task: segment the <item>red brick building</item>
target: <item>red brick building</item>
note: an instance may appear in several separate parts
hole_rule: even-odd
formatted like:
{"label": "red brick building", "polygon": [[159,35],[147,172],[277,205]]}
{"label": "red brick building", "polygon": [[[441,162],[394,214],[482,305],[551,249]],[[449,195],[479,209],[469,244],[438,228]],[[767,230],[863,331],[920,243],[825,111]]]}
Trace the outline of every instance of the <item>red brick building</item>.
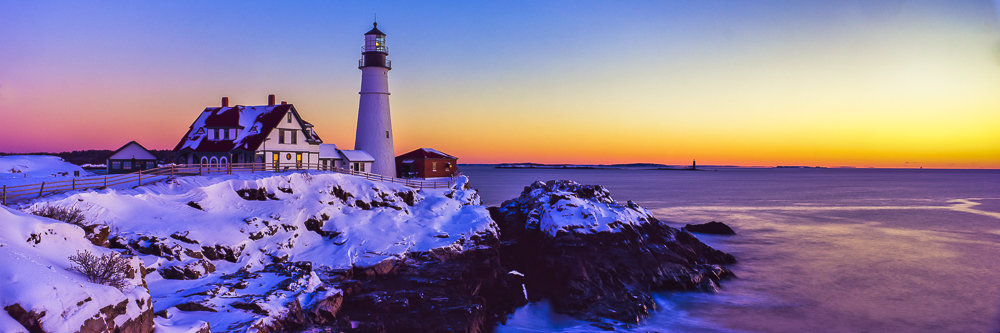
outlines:
{"label": "red brick building", "polygon": [[421,148],[395,157],[396,165],[397,177],[404,178],[427,178],[448,177],[452,176],[458,172],[457,161],[458,158],[430,148]]}

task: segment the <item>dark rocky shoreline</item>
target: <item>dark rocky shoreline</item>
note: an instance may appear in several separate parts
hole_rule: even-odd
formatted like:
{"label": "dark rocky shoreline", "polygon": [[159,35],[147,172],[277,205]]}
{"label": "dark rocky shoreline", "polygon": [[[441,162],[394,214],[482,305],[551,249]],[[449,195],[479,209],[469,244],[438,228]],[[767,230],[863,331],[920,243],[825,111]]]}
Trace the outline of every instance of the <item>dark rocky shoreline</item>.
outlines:
{"label": "dark rocky shoreline", "polygon": [[[489,209],[500,230],[500,238],[489,235],[474,238],[476,244],[463,244],[465,251],[439,250],[411,254],[404,260],[366,268],[327,273],[324,281],[344,291],[343,302],[336,309],[335,319],[324,323],[304,321],[301,325],[285,326],[286,331],[318,326],[336,332],[490,332],[519,307],[530,301],[549,299],[556,312],[593,322],[596,327],[607,329],[636,325],[656,309],[650,292],[672,290],[717,292],[721,280],[735,276],[723,265],[737,262],[733,256],[710,247],[688,232],[663,224],[647,213],[640,223],[619,222],[617,232],[559,232],[554,236],[532,227],[527,221],[530,215],[553,207],[552,198],[538,198],[539,191],[565,197],[567,192],[581,199],[617,205],[606,190],[599,186],[582,185],[567,181],[537,182],[526,188],[521,197]],[[617,208],[645,211],[632,202]]]}

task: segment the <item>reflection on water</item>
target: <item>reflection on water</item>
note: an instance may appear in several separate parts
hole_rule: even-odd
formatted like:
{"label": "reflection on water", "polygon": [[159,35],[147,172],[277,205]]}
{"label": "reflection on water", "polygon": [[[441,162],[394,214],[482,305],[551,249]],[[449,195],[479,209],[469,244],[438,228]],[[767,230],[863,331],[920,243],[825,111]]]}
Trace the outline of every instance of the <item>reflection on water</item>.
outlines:
{"label": "reflection on water", "polygon": [[[740,262],[730,267],[739,278],[724,282],[720,294],[684,293],[661,293],[656,296],[660,309],[634,331],[685,332],[776,332],[828,331],[967,332],[997,331],[1000,294],[1000,185],[1000,172],[991,170],[826,170],[806,169],[729,170],[714,172],[663,172],[639,170],[503,170],[481,167],[463,168],[488,205],[514,197],[533,180],[566,179],[607,186],[618,201],[634,200],[652,210],[659,219],[679,227],[686,223],[725,222],[737,230],[738,236],[699,236],[704,242],[736,255]],[[533,304],[518,311],[500,331],[598,331],[596,327],[552,313],[546,304]]]}

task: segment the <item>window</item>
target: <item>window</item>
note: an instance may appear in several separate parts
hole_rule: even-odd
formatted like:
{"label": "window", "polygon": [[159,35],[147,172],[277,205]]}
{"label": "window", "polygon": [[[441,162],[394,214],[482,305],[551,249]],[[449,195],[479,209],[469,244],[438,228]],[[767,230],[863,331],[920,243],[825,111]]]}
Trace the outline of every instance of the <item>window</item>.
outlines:
{"label": "window", "polygon": [[111,169],[121,169],[121,162],[119,161],[112,161],[111,164]]}
{"label": "window", "polygon": [[278,168],[279,160],[279,153],[272,153],[272,161],[274,168]]}
{"label": "window", "polygon": [[451,163],[446,163],[445,166],[445,171],[449,171],[451,167]]}
{"label": "window", "polygon": [[278,133],[279,135],[279,144],[284,144],[285,142],[285,130],[280,130],[280,128]]}
{"label": "window", "polygon": [[200,164],[208,164],[208,158],[204,156],[202,158],[201,156]]}
{"label": "window", "polygon": [[209,162],[211,166],[215,166],[218,165],[218,159],[215,157],[211,157],[210,162]]}
{"label": "window", "polygon": [[386,131],[386,138],[389,138],[389,131]]}
{"label": "window", "polygon": [[361,172],[365,172],[365,163],[359,163],[360,165],[360,170]]}
{"label": "window", "polygon": [[292,114],[293,113],[289,112],[287,114],[287,123],[291,123],[292,121]]}
{"label": "window", "polygon": [[123,164],[123,169],[130,170],[128,169],[132,169],[132,166],[131,161],[124,161]]}
{"label": "window", "polygon": [[437,171],[437,162],[432,162],[432,171]]}
{"label": "window", "polygon": [[220,137],[219,129],[215,128],[217,129],[213,129],[213,139],[218,140]]}
{"label": "window", "polygon": [[303,167],[302,166],[302,153],[296,153],[296,166],[299,168]]}
{"label": "window", "polygon": [[290,130],[291,141],[289,142],[292,144],[297,144],[297,135],[298,131],[292,130]]}
{"label": "window", "polygon": [[229,129],[224,129],[224,139],[228,140],[229,138],[230,140],[230,133]]}
{"label": "window", "polygon": [[155,168],[155,162],[153,161],[147,161],[146,164],[146,169],[151,169]]}

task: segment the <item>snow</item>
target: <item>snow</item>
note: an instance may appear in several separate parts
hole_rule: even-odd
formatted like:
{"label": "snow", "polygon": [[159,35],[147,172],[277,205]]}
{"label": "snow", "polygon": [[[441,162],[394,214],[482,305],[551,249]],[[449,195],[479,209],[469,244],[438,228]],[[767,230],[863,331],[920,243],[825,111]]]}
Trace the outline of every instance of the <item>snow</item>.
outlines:
{"label": "snow", "polygon": [[73,178],[74,171],[79,171],[81,177],[88,176],[94,176],[94,174],[86,171],[81,167],[65,161],[61,158],[57,156],[43,155],[8,155],[6,156],[0,156],[0,185],[15,186],[13,185],[33,184],[52,181],[65,180]]}
{"label": "snow", "polygon": [[456,157],[449,155],[432,148],[419,148],[425,151],[443,156],[447,158],[450,158],[457,159]]}
{"label": "snow", "polygon": [[[73,264],[67,259],[78,251],[88,251],[98,254],[113,252],[108,249],[95,246],[84,237],[84,231],[77,226],[20,212],[0,205],[0,256],[3,260],[0,271],[0,309],[17,303],[28,312],[44,313],[39,323],[48,332],[77,332],[87,319],[98,316],[102,306],[118,304],[127,300],[126,315],[115,318],[115,322],[120,324],[148,309],[150,297],[145,288],[141,288],[141,277],[131,279],[132,285],[126,288],[125,293],[113,287],[88,282],[84,276],[76,272],[67,270]],[[0,332],[27,331],[4,310],[0,315]],[[138,259],[132,258],[132,267],[137,270],[140,266]],[[141,309],[136,300],[141,300],[145,307]]]}
{"label": "snow", "polygon": [[527,217],[526,227],[535,228],[554,236],[560,231],[576,233],[619,232],[622,226],[642,224],[655,219],[650,211],[629,200],[624,206],[614,200],[607,189],[596,185],[582,185],[572,181],[555,181],[543,182],[539,181],[526,188],[520,197],[504,203],[501,210],[524,209]]}
{"label": "snow", "polygon": [[324,159],[328,158],[331,159],[342,159],[338,150],[337,146],[334,144],[320,144],[319,149],[319,158]]}
{"label": "snow", "polygon": [[[465,190],[466,178],[459,178],[454,189],[416,190],[397,184],[375,182],[345,174],[311,171],[307,173],[263,173],[184,177],[132,189],[108,189],[56,194],[19,206],[26,211],[45,204],[75,207],[83,211],[89,222],[110,226],[115,234],[130,242],[143,245],[155,243],[175,250],[176,256],[136,254],[146,267],[158,269],[146,277],[155,311],[167,309],[167,318],[155,317],[157,330],[165,332],[190,332],[210,322],[212,332],[243,330],[269,323],[286,311],[291,301],[298,301],[304,308],[340,291],[324,283],[317,273],[373,265],[386,260],[404,260],[408,251],[426,251],[439,248],[461,251],[472,245],[471,236],[497,232],[496,226],[474,190]],[[159,274],[169,267],[196,264],[203,260],[189,254],[217,246],[238,250],[237,261],[211,260],[217,271],[195,280],[169,280]],[[35,230],[56,230],[59,235],[71,233],[72,246],[51,250],[47,259],[65,267],[67,258],[76,248],[90,248],[78,227],[56,222],[29,228],[29,221],[9,223],[3,218],[5,227]],[[235,191],[243,189],[265,189],[277,200],[249,201],[244,199]],[[312,261],[312,270],[274,270],[278,261],[290,263]],[[198,302],[219,312],[186,312],[174,307],[186,302]],[[55,272],[45,271],[43,264],[20,276],[62,276],[70,273],[60,269]],[[267,315],[232,307],[238,301],[256,303]],[[2,236],[18,235],[19,243],[23,243],[28,231],[0,230]],[[322,222],[321,230],[307,230],[306,221]],[[118,291],[113,289],[93,292],[108,297]],[[11,291],[0,288],[0,296],[6,301]],[[403,198],[413,196],[412,207]],[[188,203],[196,203],[201,209],[192,208]],[[186,242],[180,238],[192,240],[198,244]]]}
{"label": "snow", "polygon": [[364,151],[360,150],[340,150],[343,155],[347,161],[352,162],[371,162],[375,160],[370,154]]}

